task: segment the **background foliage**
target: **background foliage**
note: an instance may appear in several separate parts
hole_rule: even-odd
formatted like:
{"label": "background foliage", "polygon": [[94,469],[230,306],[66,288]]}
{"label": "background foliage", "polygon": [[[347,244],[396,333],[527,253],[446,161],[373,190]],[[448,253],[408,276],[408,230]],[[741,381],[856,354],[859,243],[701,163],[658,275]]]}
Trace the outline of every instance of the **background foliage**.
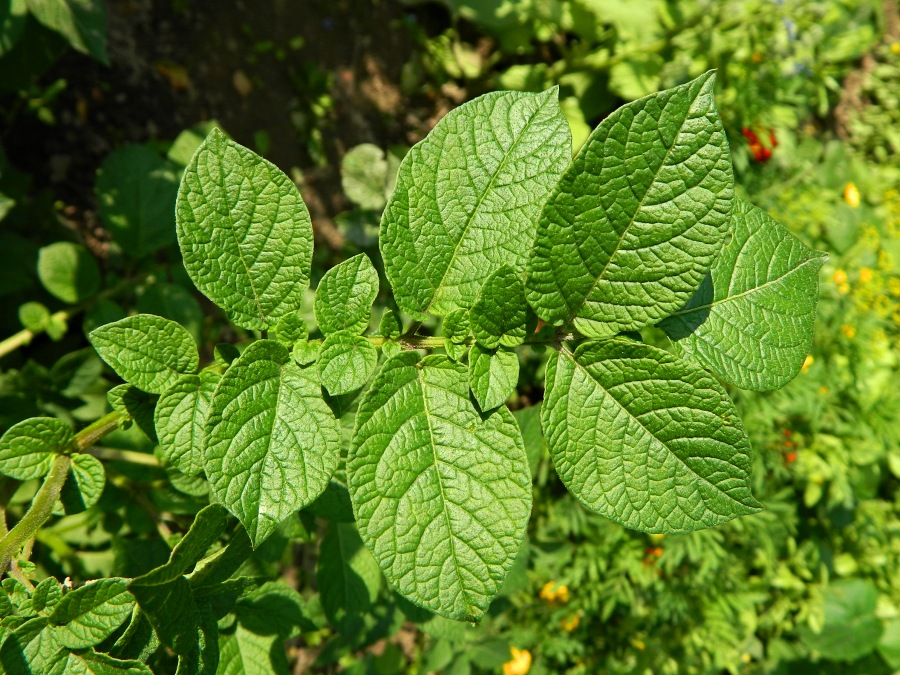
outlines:
{"label": "background foliage", "polygon": [[[556,83],[577,145],[617,105],[718,68],[717,99],[744,193],[812,247],[827,251],[815,343],[801,375],[781,391],[755,394],[733,390],[755,450],[754,493],[766,510],[713,530],[665,537],[634,533],[584,511],[563,489],[539,440],[540,356],[522,359],[515,403],[534,474],[534,507],[527,544],[500,597],[477,628],[428,616],[391,593],[349,521],[339,490],[286,523],[242,566],[241,575],[278,579],[243,595],[219,626],[223,667],[258,667],[260,672],[442,673],[821,672],[888,673],[900,669],[900,394],[894,384],[900,360],[900,15],[892,0],[629,0],[446,0],[442,2],[312,2],[302,19],[267,7],[252,17],[189,0],[166,3],[14,0],[0,9],[0,85],[3,151],[0,158],[0,335],[0,432],[30,416],[53,416],[78,431],[116,405],[137,412],[142,400],[115,386],[120,380],[102,364],[84,336],[95,327],[140,311],[178,321],[199,345],[202,365],[229,357],[224,347],[250,338],[194,291],[175,250],[174,200],[181,172],[213,122],[277,164],[300,185],[317,236],[313,284],[333,265],[364,251],[377,260],[377,224],[405,150],[454,105],[496,88],[540,91]],[[106,476],[80,492],[92,497],[53,518],[3,585],[0,607],[54,607],[49,620],[62,615],[47,576],[81,585],[97,577],[137,577],[164,563],[209,497],[207,484],[169,467],[152,426],[136,422],[85,451],[102,460]],[[24,474],[0,484],[5,527],[20,519],[38,486]],[[158,648],[149,661],[155,672],[174,672],[174,654]],[[101,637],[128,658],[125,623]],[[353,427],[353,402],[335,397],[347,435]],[[314,328],[316,313],[307,296],[304,319]],[[374,316],[392,320],[382,296]],[[183,46],[203,36],[198,56]]]}

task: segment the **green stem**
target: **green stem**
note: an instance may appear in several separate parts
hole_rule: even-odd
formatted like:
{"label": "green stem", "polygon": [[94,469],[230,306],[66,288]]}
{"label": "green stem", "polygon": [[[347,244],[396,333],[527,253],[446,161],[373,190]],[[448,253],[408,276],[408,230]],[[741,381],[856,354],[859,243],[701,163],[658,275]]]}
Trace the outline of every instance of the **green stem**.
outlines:
{"label": "green stem", "polygon": [[119,427],[121,423],[128,419],[128,416],[118,411],[113,411],[93,423],[75,435],[76,446],[78,451],[86,451],[104,437]]}
{"label": "green stem", "polygon": [[119,461],[155,467],[160,467],[162,466],[154,455],[147,453],[118,449],[95,446],[86,450],[87,453],[99,459],[113,461]]}
{"label": "green stem", "polygon": [[16,525],[0,541],[0,574],[5,573],[11,561],[15,555],[34,535],[45,522],[49,519],[69,472],[71,465],[70,456],[63,454],[59,454],[54,458],[50,471],[45,478],[44,482],[36,494],[28,511]]}

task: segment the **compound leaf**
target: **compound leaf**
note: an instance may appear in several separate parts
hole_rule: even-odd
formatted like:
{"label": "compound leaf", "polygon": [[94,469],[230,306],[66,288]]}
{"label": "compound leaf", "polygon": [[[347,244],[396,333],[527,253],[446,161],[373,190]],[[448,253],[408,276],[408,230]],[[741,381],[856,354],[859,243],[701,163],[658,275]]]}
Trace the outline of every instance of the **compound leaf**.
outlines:
{"label": "compound leaf", "polygon": [[100,461],[91,455],[74,452],[71,456],[71,467],[59,496],[59,500],[54,506],[52,511],[54,515],[70,515],[81,512],[93,506],[100,498],[104,489],[106,479],[104,466]]}
{"label": "compound leaf", "polygon": [[525,298],[524,288],[519,274],[509,266],[503,266],[487,279],[469,313],[471,328],[478,343],[493,350],[501,345],[513,347],[523,343],[527,335],[528,305]]}
{"label": "compound leaf", "polygon": [[518,382],[519,368],[519,362],[517,354],[509,349],[501,348],[495,351],[486,349],[476,343],[472,348],[469,354],[469,383],[473,394],[482,410],[490,410],[504,404],[515,390]]}
{"label": "compound leaf", "polygon": [[363,543],[354,523],[331,522],[321,545],[316,570],[316,577],[321,596],[322,606],[330,622],[339,627],[368,610],[375,601],[381,584],[382,576],[379,566]]}
{"label": "compound leaf", "polygon": [[148,393],[160,394],[175,383],[182,374],[195,372],[199,362],[196,344],[188,331],[178,323],[158,316],[147,314],[138,314],[98,328],[91,332],[89,340],[101,357],[120,377]]}
{"label": "compound leaf", "polygon": [[170,463],[185,475],[196,476],[202,473],[204,466],[205,427],[215,389],[221,376],[213,370],[204,370],[198,375],[189,374],[179,377],[160,397],[155,409],[155,427],[159,441],[161,455],[164,461]]}
{"label": "compound leaf", "polygon": [[420,361],[417,352],[403,352],[385,362],[358,408],[356,428],[348,459],[348,483],[360,533],[390,583],[409,600],[447,618],[470,621],[483,615],[512,565],[523,541],[531,505],[531,479],[520,432],[510,412],[503,407],[484,420],[470,401],[466,368],[442,356],[432,356]]}
{"label": "compound leaf", "polygon": [[322,397],[320,385],[314,371],[302,369],[291,360],[287,349],[275,342],[264,340],[250,345],[224,375],[216,390],[207,424],[206,471],[215,496],[243,523],[255,547],[272,534],[283,519],[312,502],[326,487],[337,466],[341,445],[341,428]]}
{"label": "compound leaf", "polygon": [[286,175],[271,163],[229,139],[219,129],[213,129],[195,154],[187,168],[179,190],[176,206],[177,235],[186,270],[200,291],[227,312],[234,323],[248,329],[266,329],[283,315],[300,307],[309,282],[313,243],[311,220],[297,188]]}
{"label": "compound leaf", "polygon": [[345,394],[360,388],[369,380],[376,368],[378,358],[377,351],[370,341],[349,331],[339,331],[328,336],[323,343],[318,358],[318,368],[321,381],[330,394],[334,396]]}
{"label": "compound leaf", "polygon": [[113,633],[131,614],[134,606],[134,599],[127,587],[127,580],[120,578],[107,578],[92,582],[65,594],[49,616],[51,624],[58,627],[54,632],[57,639],[62,645],[72,649],[82,649],[96,645]]}
{"label": "compound leaf", "polygon": [[66,452],[75,447],[75,437],[69,425],[59,419],[46,417],[36,417],[27,419],[17,423],[7,430],[0,439],[0,473],[20,481],[41,478],[49,472],[55,454]]}
{"label": "compound leaf", "polygon": [[699,286],[724,241],[732,206],[733,178],[727,139],[715,107],[713,92],[714,74],[710,72],[687,84],[627,104],[606,118],[593,132],[555,188],[542,213],[526,282],[529,302],[541,319],[554,326],[571,322],[585,336],[604,337],[650,325],[681,308]]}
{"label": "compound leaf", "polygon": [[428,312],[444,315],[457,308],[469,309],[485,279],[504,264],[519,270],[524,266],[535,234],[537,219],[548,195],[571,159],[571,138],[569,127],[559,108],[556,88],[541,93],[491,92],[458,107],[446,115],[423,141],[412,148],[401,163],[396,187],[385,209],[380,234],[380,246],[387,276],[399,307],[419,320]]}
{"label": "compound leaf", "polygon": [[326,334],[345,330],[360,335],[369,325],[371,308],[379,289],[379,281],[378,274],[367,255],[361,253],[329,269],[322,278],[316,290],[314,306],[316,318],[321,331]]}
{"label": "compound leaf", "polygon": [[567,488],[586,507],[629,528],[650,532],[679,532],[709,527],[760,510],[750,491],[750,445],[735,408],[719,383],[703,370],[655,347],[623,339],[583,343],[572,353],[563,347],[548,363],[545,398],[542,407],[542,423],[553,463]]}
{"label": "compound leaf", "polygon": [[679,353],[692,357],[728,383],[744,388],[762,391],[780,388],[797,375],[811,347],[818,295],[818,273],[827,256],[809,248],[760,209],[737,198],[732,216],[732,240],[725,247],[697,292],[682,309],[659,324],[674,342]]}

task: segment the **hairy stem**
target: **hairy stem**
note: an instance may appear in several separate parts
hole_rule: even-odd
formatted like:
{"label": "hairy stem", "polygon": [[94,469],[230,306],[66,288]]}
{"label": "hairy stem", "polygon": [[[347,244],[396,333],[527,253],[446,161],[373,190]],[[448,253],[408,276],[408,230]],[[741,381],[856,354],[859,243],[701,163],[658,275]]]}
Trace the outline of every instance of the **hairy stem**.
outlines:
{"label": "hairy stem", "polygon": [[87,453],[101,460],[120,461],[155,467],[161,467],[161,464],[154,455],[148,453],[95,446],[86,450]]}
{"label": "hairy stem", "polygon": [[128,419],[128,416],[117,411],[113,411],[93,423],[75,435],[76,446],[79,451],[84,451],[88,449],[104,437],[119,427],[121,423]]}

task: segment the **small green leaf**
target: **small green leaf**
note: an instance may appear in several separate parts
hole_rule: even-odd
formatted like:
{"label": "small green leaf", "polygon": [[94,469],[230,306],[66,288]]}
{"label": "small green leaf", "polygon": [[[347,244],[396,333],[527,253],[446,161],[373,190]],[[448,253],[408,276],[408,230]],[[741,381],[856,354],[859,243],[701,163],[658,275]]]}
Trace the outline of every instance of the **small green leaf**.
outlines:
{"label": "small green leaf", "polygon": [[32,595],[32,609],[36,612],[52,613],[56,606],[62,598],[62,587],[55,577],[48,577],[40,582],[36,587]]}
{"label": "small green leaf", "polygon": [[27,480],[44,477],[49,470],[55,454],[69,452],[74,448],[75,442],[74,434],[68,424],[59,419],[46,417],[38,417],[24,420],[16,424],[6,431],[0,439],[0,473],[18,480]]}
{"label": "small green leaf", "polygon": [[521,435],[511,414],[503,407],[484,420],[470,401],[466,369],[443,356],[432,356],[420,361],[416,352],[404,352],[386,361],[360,404],[353,441],[347,461],[349,488],[361,535],[390,583],[404,596],[423,607],[447,617],[465,621],[481,617],[500,588],[521,546],[530,512],[531,481]]}
{"label": "small green leaf", "polygon": [[338,331],[348,331],[355,334],[362,334],[369,325],[371,308],[379,289],[379,281],[377,272],[368,257],[361,253],[337,265],[326,272],[316,290],[315,301],[315,315],[320,329],[325,335]]}
{"label": "small green leaf", "polygon": [[494,349],[501,345],[510,347],[521,345],[527,336],[528,305],[525,299],[524,288],[520,277],[513,268],[504,265],[487,279],[469,313],[469,319],[473,333],[478,343],[490,349]]}
{"label": "small green leaf", "polygon": [[54,296],[65,303],[74,304],[93,297],[100,289],[100,274],[95,259],[84,246],[68,242],[56,242],[40,249],[37,267],[38,276],[45,289]]}
{"label": "small green leaf", "polygon": [[103,653],[99,653],[92,650],[68,653],[64,661],[56,665],[47,675],[154,675],[149,667],[138,660],[120,660]]}
{"label": "small green leaf", "polygon": [[[289,639],[301,633],[314,630],[318,627],[309,619],[303,597],[295,590],[280,582],[267,582],[249,594],[239,599],[235,606],[235,612],[242,626],[260,635],[277,635],[283,640]],[[375,570],[379,573],[376,565]]]}
{"label": "small green leaf", "polygon": [[154,422],[155,407],[158,401],[158,396],[149,394],[128,383],[125,383],[114,387],[107,392],[107,399],[112,409],[130,417],[138,427],[154,444],[158,443]]}
{"label": "small green leaf", "polygon": [[110,651],[111,656],[121,659],[134,659],[145,662],[160,647],[160,642],[146,616],[141,610],[139,606],[134,606],[131,619],[125,631],[116,641]]}
{"label": "small green leaf", "polygon": [[810,249],[760,209],[737,198],[732,216],[732,239],[725,247],[697,292],[682,309],[658,324],[673,339],[678,353],[692,357],[727,382],[739,387],[761,391],[780,388],[796,376],[811,348],[818,295],[818,274],[826,256]]}
{"label": "small green leaf", "polygon": [[361,208],[378,211],[384,207],[388,196],[393,189],[396,176],[396,165],[391,167],[383,150],[377,146],[367,143],[353,147],[344,155],[341,167],[342,187],[347,197]]}
{"label": "small green leaf", "polygon": [[294,344],[291,353],[291,358],[300,365],[308,365],[317,361],[320,353],[322,344],[318,341],[310,342],[305,339]]}
{"label": "small green leaf", "polygon": [[106,480],[103,464],[93,456],[74,452],[71,456],[71,466],[60,494],[59,501],[53,506],[53,514],[61,516],[79,513],[95,505],[100,498],[104,489]]}
{"label": "small green leaf", "polygon": [[402,333],[402,321],[398,313],[390,308],[386,308],[383,314],[379,325],[378,334],[388,339],[395,340],[399,338]]}
{"label": "small green leaf", "polygon": [[244,328],[263,329],[270,327],[282,316],[299,308],[309,282],[313,245],[311,220],[298,190],[286,175],[271,163],[229,139],[215,128],[196,152],[185,172],[179,191],[176,207],[177,234],[186,270],[200,291],[227,312],[233,322]]}
{"label": "small green leaf", "polygon": [[281,344],[289,348],[299,341],[308,339],[309,331],[306,323],[299,315],[293,314],[286,314],[280,318],[273,330],[274,338]]}
{"label": "small green leaf", "polygon": [[441,329],[443,334],[448,337],[451,342],[458,345],[464,344],[471,334],[470,314],[467,310],[461,309],[456,309],[447,314],[444,318]]}
{"label": "small green leaf", "polygon": [[522,269],[532,246],[539,214],[551,190],[571,160],[571,137],[568,125],[558,106],[556,88],[541,93],[491,92],[448,112],[423,141],[413,147],[402,161],[396,187],[383,214],[379,243],[386,272],[399,307],[420,321],[428,311],[442,316],[457,308],[469,309],[484,281],[503,264]]}
{"label": "small green leaf", "polygon": [[195,570],[190,579],[191,587],[200,594],[203,589],[209,588],[216,589],[220,584],[228,579],[246,560],[252,554],[253,550],[250,540],[244,528],[239,527],[226,547],[203,561]]}
{"label": "small green leaf", "polygon": [[364,545],[354,523],[331,522],[320,548],[316,569],[316,577],[323,608],[330,622],[339,629],[369,609],[375,601],[381,585],[382,575],[377,563]]}
{"label": "small green leaf", "polygon": [[473,393],[481,409],[485,411],[493,409],[505,403],[508,398],[514,393],[518,383],[519,367],[518,355],[513,351],[502,347],[495,351],[486,349],[477,343],[472,348],[469,354],[469,383]]}
{"label": "small green leaf", "polygon": [[18,314],[19,320],[23,327],[35,333],[39,333],[45,330],[49,323],[51,317],[50,312],[46,306],[38,302],[27,302],[19,307]]}
{"label": "small green leaf", "polygon": [[213,393],[220,379],[220,375],[213,370],[204,370],[198,375],[182,375],[160,397],[155,409],[155,427],[159,441],[161,458],[166,462],[170,463],[187,476],[196,476],[202,473],[204,466],[205,427],[213,397]]}
{"label": "small green leaf", "polygon": [[329,335],[322,345],[318,360],[318,368],[321,381],[332,396],[343,395],[360,388],[370,379],[376,368],[378,359],[377,351],[368,339],[348,331],[339,331]]}
{"label": "small green leaf", "polygon": [[312,502],[326,487],[337,466],[341,445],[340,426],[322,398],[319,382],[310,369],[302,369],[290,361],[287,349],[271,341],[259,341],[250,345],[225,374],[217,387],[207,425],[206,471],[215,495],[243,524],[256,546],[272,534],[283,519]]}
{"label": "small green leaf", "polygon": [[723,388],[705,371],[655,347],[624,339],[583,343],[572,353],[563,347],[548,363],[542,421],[546,439],[556,470],[571,493],[588,508],[627,527],[649,532],[683,532],[708,527],[761,510],[750,491],[750,445],[737,413]]}
{"label": "small green leaf", "polygon": [[71,47],[82,53],[88,54],[104,64],[108,65],[108,58],[106,50],[106,19],[105,6],[103,0],[26,0],[29,12],[42,24],[63,36]]}
{"label": "small green leaf", "polygon": [[528,300],[539,317],[553,326],[571,322],[583,335],[601,338],[651,325],[682,307],[698,288],[725,240],[732,205],[733,179],[727,138],[716,110],[713,94],[714,75],[711,71],[693,81],[623,106],[604,120],[592,134],[553,191],[541,216],[526,283]]}
{"label": "small green leaf", "polygon": [[176,322],[153,315],[139,314],[96,329],[88,337],[100,356],[122,378],[146,392],[160,394],[173,385],[182,374],[195,372],[198,366],[197,347],[188,331]]}
{"label": "small green leaf", "polygon": [[92,582],[67,593],[56,606],[50,617],[51,624],[58,627],[54,633],[61,644],[71,649],[82,649],[98,644],[110,635],[131,615],[134,604],[134,599],[127,589],[127,580],[119,578],[107,578]]}
{"label": "small green leaf", "polygon": [[98,171],[95,187],[101,219],[126,255],[136,258],[141,258],[175,242],[175,224],[174,215],[179,176],[176,166],[145,145],[129,145],[108,155]]}

